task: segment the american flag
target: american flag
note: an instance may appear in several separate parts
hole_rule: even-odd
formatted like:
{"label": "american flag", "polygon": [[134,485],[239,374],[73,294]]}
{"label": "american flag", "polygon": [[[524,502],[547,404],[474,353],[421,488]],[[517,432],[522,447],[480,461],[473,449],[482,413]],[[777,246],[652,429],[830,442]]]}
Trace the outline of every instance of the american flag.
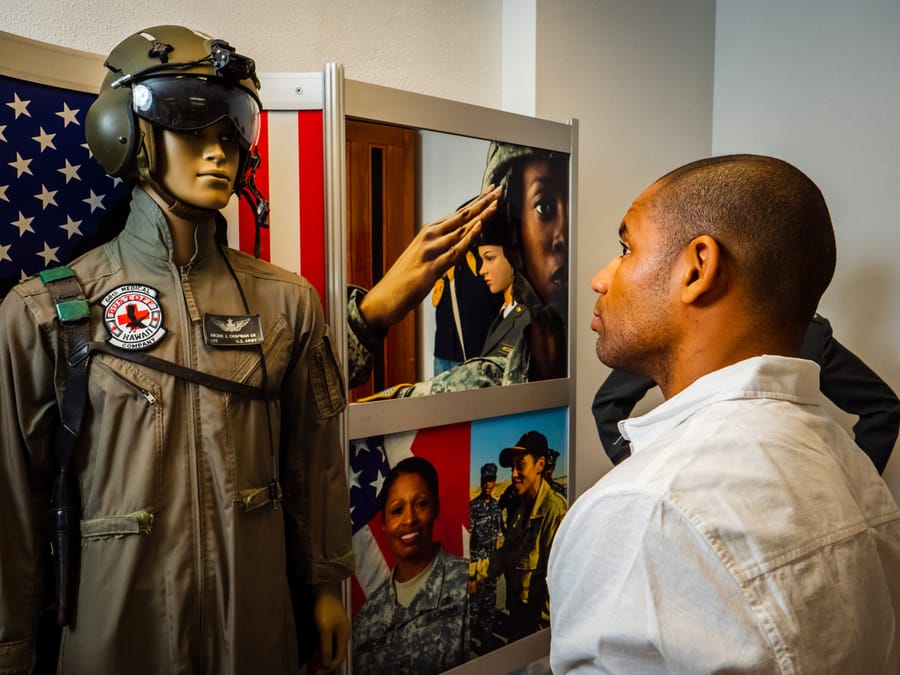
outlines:
{"label": "american flag", "polygon": [[350,496],[354,551],[356,556],[357,572],[352,585],[352,609],[354,614],[371,594],[389,577],[394,561],[390,547],[383,532],[379,501],[379,494],[390,467],[407,457],[415,455],[425,458],[434,465],[439,477],[440,514],[435,523],[433,535],[449,553],[468,557],[470,488],[468,484],[471,424],[467,422],[434,428],[355,440],[350,442]]}
{"label": "american flag", "polygon": [[47,268],[67,263],[77,254],[88,248],[110,206],[128,194],[129,188],[122,180],[109,177],[92,156],[86,145],[83,123],[93,95],[0,76],[0,286],[4,290],[21,279]]}
{"label": "american flag", "polygon": [[[293,272],[300,273],[316,288],[325,307],[326,301],[326,267],[325,244],[323,118],[321,110],[279,111],[262,112],[260,137],[257,148],[261,158],[261,165],[256,174],[256,182],[260,190],[270,201],[270,229],[262,231],[260,257]],[[229,245],[248,253],[253,253],[255,230],[253,213],[246,201],[233,198],[230,205],[222,211],[229,223]]]}

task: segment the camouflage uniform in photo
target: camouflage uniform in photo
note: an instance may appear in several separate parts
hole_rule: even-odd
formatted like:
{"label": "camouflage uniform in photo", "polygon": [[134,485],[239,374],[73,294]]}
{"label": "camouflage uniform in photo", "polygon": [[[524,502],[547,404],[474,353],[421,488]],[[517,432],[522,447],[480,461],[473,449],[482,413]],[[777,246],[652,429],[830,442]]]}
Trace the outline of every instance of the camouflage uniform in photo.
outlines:
{"label": "camouflage uniform in photo", "polygon": [[467,577],[468,563],[464,558],[451,555],[439,546],[436,562],[424,586],[406,608],[398,603],[392,574],[368,599],[353,620],[353,672],[368,675],[430,675],[439,673],[462,663],[468,658],[469,641]]}
{"label": "camouflage uniform in photo", "polygon": [[[430,379],[417,383],[398,384],[365,400],[374,400],[422,396],[431,394],[471,390],[480,388],[528,382],[531,360],[526,327],[509,354],[479,357],[472,358]],[[365,382],[370,375],[374,364],[373,354],[382,339],[370,329],[359,311],[359,303],[366,292],[354,286],[350,292],[347,309],[349,379],[351,387]],[[541,305],[537,295],[523,279],[522,283],[527,305]]]}
{"label": "camouflage uniform in photo", "polygon": [[[497,499],[490,497],[486,500],[480,495],[470,502],[470,524],[471,528],[470,547],[470,579],[475,579],[479,563],[484,564],[496,550],[503,528],[502,513]],[[488,578],[477,584],[475,594],[470,597],[470,622],[472,637],[482,643],[492,635],[496,604],[497,578]]]}

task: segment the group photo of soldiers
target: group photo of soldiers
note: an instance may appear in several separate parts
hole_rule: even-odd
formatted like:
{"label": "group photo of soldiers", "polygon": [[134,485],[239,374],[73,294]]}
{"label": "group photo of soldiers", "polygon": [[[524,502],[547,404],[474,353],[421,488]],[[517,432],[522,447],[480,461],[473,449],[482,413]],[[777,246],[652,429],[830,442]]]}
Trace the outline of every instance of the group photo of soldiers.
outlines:
{"label": "group photo of soldiers", "polygon": [[549,626],[546,574],[550,545],[567,506],[566,493],[568,475],[567,410],[558,408],[351,441],[350,450],[350,496],[357,567],[352,594],[353,633],[352,650],[354,666],[368,673],[390,673],[413,662],[418,673],[438,673],[490,652]]}

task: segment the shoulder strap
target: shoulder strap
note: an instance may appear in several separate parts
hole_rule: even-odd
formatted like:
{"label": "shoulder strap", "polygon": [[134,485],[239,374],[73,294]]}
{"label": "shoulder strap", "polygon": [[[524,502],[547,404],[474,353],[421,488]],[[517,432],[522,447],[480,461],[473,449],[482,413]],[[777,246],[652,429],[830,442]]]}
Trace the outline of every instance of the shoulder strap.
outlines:
{"label": "shoulder strap", "polygon": [[55,303],[58,320],[62,330],[66,355],[66,376],[61,413],[61,423],[57,431],[54,446],[55,455],[60,468],[69,467],[71,456],[83,419],[86,401],[88,360],[90,337],[90,309],[80,284],[71,269],[66,265],[41,272],[40,277]]}
{"label": "shoulder strap", "polygon": [[83,421],[87,395],[87,370],[89,362],[90,321],[90,308],[74,272],[66,265],[41,272],[40,277],[54,301],[65,347],[66,377],[59,423],[54,439],[53,450],[59,469],[51,495],[50,528],[51,545],[53,550],[56,587],[56,619],[59,626],[69,625],[75,617],[81,541],[80,532],[81,509],[80,490],[72,463],[73,450]]}

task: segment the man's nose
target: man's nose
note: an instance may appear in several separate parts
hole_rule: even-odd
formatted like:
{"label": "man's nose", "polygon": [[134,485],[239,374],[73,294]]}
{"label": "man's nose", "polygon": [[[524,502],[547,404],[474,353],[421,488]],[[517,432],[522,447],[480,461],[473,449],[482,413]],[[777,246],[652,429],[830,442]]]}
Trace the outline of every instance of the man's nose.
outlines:
{"label": "man's nose", "polygon": [[593,277],[591,284],[592,290],[599,294],[604,295],[609,292],[610,284],[615,271],[619,263],[620,259],[617,257],[613,259]]}

